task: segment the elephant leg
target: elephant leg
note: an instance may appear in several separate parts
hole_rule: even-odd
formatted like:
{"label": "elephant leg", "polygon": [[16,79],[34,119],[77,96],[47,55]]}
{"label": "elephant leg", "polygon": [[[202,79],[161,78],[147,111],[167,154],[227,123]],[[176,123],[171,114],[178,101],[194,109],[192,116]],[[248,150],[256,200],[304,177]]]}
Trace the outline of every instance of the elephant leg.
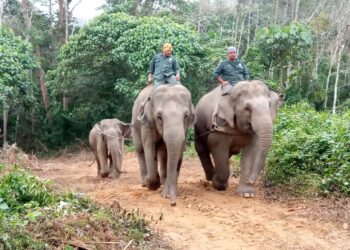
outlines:
{"label": "elephant leg", "polygon": [[146,181],[147,173],[147,168],[145,159],[145,155],[143,149],[139,151],[136,151],[137,153],[138,160],[140,168],[141,182],[142,187],[146,187],[147,185],[147,179]]}
{"label": "elephant leg", "polygon": [[157,149],[158,153],[158,158],[160,162],[160,180],[162,185],[164,185],[166,180],[167,174],[167,155],[166,148],[164,144],[160,145],[159,145]]}
{"label": "elephant leg", "polygon": [[110,171],[109,176],[114,179],[119,177],[120,175],[120,173],[117,167],[118,161],[119,156],[114,156],[114,157],[118,158],[113,160],[113,157],[111,153],[109,153],[109,158],[108,156],[110,163],[109,161]]}
{"label": "elephant leg", "polygon": [[[170,187],[169,183],[166,183],[165,181],[164,186],[162,193],[162,196],[165,198],[170,198]],[[177,164],[176,173],[176,183],[177,183],[181,167],[183,158],[183,156],[181,156]],[[166,169],[165,170],[166,172]]]}
{"label": "elephant leg", "polygon": [[248,178],[250,177],[252,169],[252,167],[254,163],[255,156],[257,152],[257,147],[253,144],[249,144],[249,145],[242,149],[240,165],[240,178],[239,185],[237,191],[239,194],[246,198],[254,197],[255,196],[255,192],[254,188],[252,184],[248,182]]}
{"label": "elephant leg", "polygon": [[212,161],[210,157],[210,152],[206,145],[205,144],[204,140],[197,139],[196,141],[195,139],[195,148],[199,157],[204,171],[206,176],[206,180],[211,181],[214,175],[215,171]]}
{"label": "elephant leg", "polygon": [[101,166],[100,161],[98,157],[97,152],[94,151],[93,153],[94,153],[95,158],[97,165],[97,176],[100,177],[101,177]]}
{"label": "elephant leg", "polygon": [[156,156],[157,152],[156,151],[156,145],[154,141],[153,142],[153,137],[151,136],[154,132],[147,128],[141,127],[146,130],[143,134],[147,135],[146,136],[142,138],[145,160],[147,168],[147,173],[146,180],[148,189],[153,190],[157,190],[160,186],[160,177],[158,171],[157,161]]}
{"label": "elephant leg", "polygon": [[98,158],[100,162],[100,167],[101,169],[100,174],[103,178],[107,177],[110,171],[109,172],[108,160],[108,156],[107,147],[105,143],[103,142],[102,137],[101,139],[98,143],[97,152]]}
{"label": "elephant leg", "polygon": [[154,147],[152,148],[148,148],[153,146],[150,145],[144,149],[145,151],[145,161],[146,159],[147,172],[146,181],[148,189],[153,190],[157,190],[160,186],[160,177],[158,171],[157,162],[155,158],[156,151]]}
{"label": "elephant leg", "polygon": [[215,166],[215,173],[212,179],[212,184],[214,188],[220,191],[225,190],[227,190],[226,189],[228,185],[228,181],[230,173],[229,164],[229,154],[228,150],[224,150],[224,148],[220,147],[215,147],[212,151],[212,155],[214,160]]}
{"label": "elephant leg", "polygon": [[146,187],[147,185],[146,179],[147,173],[147,169],[144,151],[141,141],[140,132],[135,129],[134,128],[132,134],[133,132],[132,138],[133,136],[133,141],[138,160],[140,171],[141,183],[142,187]]}

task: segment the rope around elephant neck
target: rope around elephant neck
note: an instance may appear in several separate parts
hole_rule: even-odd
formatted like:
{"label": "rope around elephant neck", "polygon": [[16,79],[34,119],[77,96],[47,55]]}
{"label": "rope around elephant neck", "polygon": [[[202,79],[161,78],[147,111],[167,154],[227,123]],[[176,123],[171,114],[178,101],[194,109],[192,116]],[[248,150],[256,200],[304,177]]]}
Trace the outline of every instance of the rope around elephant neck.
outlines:
{"label": "rope around elephant neck", "polygon": [[111,135],[107,133],[100,130],[100,128],[97,128],[97,133],[99,134],[103,134],[109,137],[116,138],[123,138],[125,140],[132,140],[132,138],[128,139],[130,138],[125,138],[125,135],[128,134],[131,129],[133,125],[132,123],[129,128],[125,134],[121,136],[117,136]]}

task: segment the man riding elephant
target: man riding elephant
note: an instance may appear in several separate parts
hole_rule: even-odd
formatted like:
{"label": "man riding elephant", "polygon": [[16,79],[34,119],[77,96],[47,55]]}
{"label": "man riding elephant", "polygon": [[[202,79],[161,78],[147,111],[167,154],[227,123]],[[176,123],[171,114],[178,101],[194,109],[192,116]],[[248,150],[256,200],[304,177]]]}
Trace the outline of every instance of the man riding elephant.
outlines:
{"label": "man riding elephant", "polygon": [[249,79],[248,71],[246,66],[241,60],[237,58],[237,51],[235,47],[229,47],[227,50],[227,60],[221,61],[216,68],[213,74],[214,79],[216,79],[221,84],[222,94],[223,96],[231,92],[233,87],[237,82]]}
{"label": "man riding elephant", "polygon": [[171,84],[178,84],[180,79],[180,68],[175,58],[172,54],[172,45],[166,42],[163,46],[163,52],[155,55],[153,57],[150,64],[148,74],[148,79],[147,83],[150,84],[153,82],[154,89],[160,85],[168,83]]}

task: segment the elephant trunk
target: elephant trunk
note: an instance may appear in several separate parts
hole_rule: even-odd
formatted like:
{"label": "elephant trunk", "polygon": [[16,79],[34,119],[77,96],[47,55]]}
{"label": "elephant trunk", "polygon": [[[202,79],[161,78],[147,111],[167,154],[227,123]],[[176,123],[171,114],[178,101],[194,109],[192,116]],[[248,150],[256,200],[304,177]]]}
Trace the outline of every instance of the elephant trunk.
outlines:
{"label": "elephant trunk", "polygon": [[176,205],[177,189],[177,182],[179,171],[179,166],[182,156],[184,148],[185,138],[185,129],[174,126],[173,129],[169,129],[164,131],[163,137],[167,148],[167,176],[165,185],[168,187],[168,192],[170,199],[172,205]]}
{"label": "elephant trunk", "polygon": [[264,115],[259,115],[259,117],[255,120],[257,121],[253,121],[253,124],[258,124],[253,128],[256,133],[257,139],[257,153],[255,157],[254,163],[252,167],[250,175],[248,178],[247,182],[250,184],[254,184],[257,179],[259,174],[263,168],[266,159],[268,154],[268,152],[272,143],[273,131],[273,126],[271,118],[269,114],[262,114]]}

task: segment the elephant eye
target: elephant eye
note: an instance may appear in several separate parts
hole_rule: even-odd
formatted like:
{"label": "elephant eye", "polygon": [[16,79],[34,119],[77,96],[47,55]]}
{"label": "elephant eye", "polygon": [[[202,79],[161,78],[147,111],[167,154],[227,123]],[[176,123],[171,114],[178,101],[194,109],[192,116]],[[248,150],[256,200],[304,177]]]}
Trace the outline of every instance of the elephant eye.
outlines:
{"label": "elephant eye", "polygon": [[160,113],[158,113],[156,117],[157,117],[158,120],[162,121],[162,114]]}
{"label": "elephant eye", "polygon": [[185,112],[184,114],[184,118],[187,118],[189,116],[188,112]]}

